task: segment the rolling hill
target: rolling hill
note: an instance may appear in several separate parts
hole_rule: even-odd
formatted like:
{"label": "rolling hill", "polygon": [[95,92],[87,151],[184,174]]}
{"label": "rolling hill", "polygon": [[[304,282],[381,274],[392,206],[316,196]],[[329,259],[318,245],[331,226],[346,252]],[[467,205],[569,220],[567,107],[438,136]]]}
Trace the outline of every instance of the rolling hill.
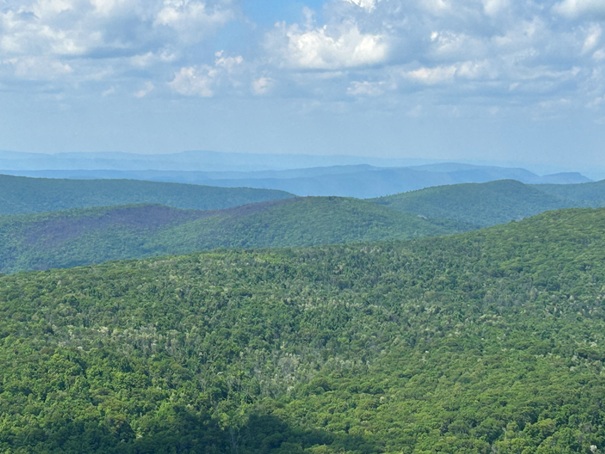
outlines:
{"label": "rolling hill", "polygon": [[281,191],[245,188],[220,188],[205,186],[126,180],[71,180],[32,178],[0,175],[0,214],[13,214],[57,211],[78,208],[133,204],[161,204],[177,208],[205,210],[221,209],[258,202],[291,198],[293,195]]}
{"label": "rolling hill", "polygon": [[544,193],[539,188],[527,185],[514,180],[503,180],[489,183],[473,183],[436,187],[375,199],[375,203],[403,212],[412,213],[429,218],[441,218],[454,219],[479,228],[524,218],[548,210],[573,206],[573,202],[563,200],[556,196]]}
{"label": "rolling hill", "polygon": [[[371,200],[331,197],[287,198],[220,210],[185,210],[164,206],[145,205],[92,208],[40,214],[0,216],[0,273],[97,263],[110,260],[188,253],[219,248],[263,248],[323,245],[433,236],[470,230],[521,219],[549,210],[571,207],[605,206],[605,182],[576,185],[528,185],[511,180],[477,184],[466,184],[437,187]],[[220,188],[168,185],[174,191],[168,201],[173,206],[208,205],[229,205],[235,202],[229,192],[222,193]],[[126,181],[107,181],[105,196],[114,199],[139,197],[150,199],[167,198],[166,186]],[[46,192],[46,206],[62,206],[70,198]],[[129,187],[149,188],[158,190],[123,195],[116,190]],[[87,188],[74,183],[71,194],[77,200],[76,188]],[[95,192],[89,195],[103,201],[103,192]],[[196,194],[206,194],[205,200],[195,199]],[[91,181],[92,187],[97,187],[99,181]],[[247,194],[246,190],[238,191],[237,195]]]}
{"label": "rolling hill", "polygon": [[454,230],[454,225],[432,223],[417,216],[398,212],[363,200],[336,198],[298,198],[254,204],[218,211],[182,210],[163,206],[145,205],[93,208],[41,214],[0,216],[0,272],[67,267],[120,259],[145,257],[164,254],[181,254],[217,248],[253,248],[301,246],[409,238],[447,233]]}
{"label": "rolling hill", "polygon": [[605,205],[605,179],[597,182],[590,182],[582,184],[571,184],[567,185],[547,184],[541,185],[536,188],[545,193],[573,203],[574,206],[593,207],[599,207]]}
{"label": "rolling hill", "polygon": [[263,251],[224,251],[0,277],[0,359],[3,369],[0,391],[0,450],[5,452],[118,453],[171,452],[250,453],[503,452],[598,452],[605,448],[605,308],[605,209],[577,209],[545,213],[523,221],[460,235],[400,242]]}
{"label": "rolling hill", "polygon": [[435,187],[396,195],[373,199],[375,203],[403,212],[416,214],[431,219],[447,219],[464,223],[474,228],[480,228],[525,218],[549,210],[573,207],[598,207],[605,206],[605,181],[565,185],[529,185],[513,180],[504,180],[478,184],[465,184]]}

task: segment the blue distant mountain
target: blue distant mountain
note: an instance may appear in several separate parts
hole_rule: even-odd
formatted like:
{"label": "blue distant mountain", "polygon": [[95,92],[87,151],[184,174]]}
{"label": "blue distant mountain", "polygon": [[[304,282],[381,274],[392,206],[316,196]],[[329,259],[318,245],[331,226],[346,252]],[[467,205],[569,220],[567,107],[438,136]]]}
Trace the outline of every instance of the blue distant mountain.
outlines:
{"label": "blue distant mountain", "polygon": [[341,196],[363,198],[377,197],[430,187],[462,183],[479,183],[507,179],[515,180],[529,184],[577,184],[592,181],[580,173],[570,172],[541,176],[522,168],[475,165],[459,163],[435,163],[410,165],[411,161],[390,159],[341,156],[277,155],[192,151],[165,155],[141,155],[122,153],[69,153],[49,155],[0,152],[0,173],[34,177],[81,179],[130,179],[207,185],[221,187],[243,187],[263,189],[276,189],[302,196]]}

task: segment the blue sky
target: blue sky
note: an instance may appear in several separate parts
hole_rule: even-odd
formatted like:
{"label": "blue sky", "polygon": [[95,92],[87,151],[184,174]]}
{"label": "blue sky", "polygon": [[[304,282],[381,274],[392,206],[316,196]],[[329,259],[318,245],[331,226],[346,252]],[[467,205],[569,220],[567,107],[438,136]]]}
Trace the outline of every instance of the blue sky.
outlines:
{"label": "blue sky", "polygon": [[31,152],[112,151],[162,153],[196,149],[251,152],[367,155],[522,165],[543,170],[578,170],[605,177],[605,1],[595,0],[293,0],[0,0],[0,149]]}

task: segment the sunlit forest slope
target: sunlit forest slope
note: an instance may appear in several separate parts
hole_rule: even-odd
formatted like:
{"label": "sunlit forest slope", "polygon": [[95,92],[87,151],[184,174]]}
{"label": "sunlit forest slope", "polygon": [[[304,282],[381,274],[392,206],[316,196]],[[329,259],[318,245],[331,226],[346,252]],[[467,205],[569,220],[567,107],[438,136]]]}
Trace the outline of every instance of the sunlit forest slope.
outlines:
{"label": "sunlit forest slope", "polygon": [[222,251],[0,277],[0,452],[104,453],[198,452],[213,453],[270,453],[591,452],[605,449],[605,372],[605,209],[575,209],[546,213],[524,221],[455,236],[400,242],[261,251]]}

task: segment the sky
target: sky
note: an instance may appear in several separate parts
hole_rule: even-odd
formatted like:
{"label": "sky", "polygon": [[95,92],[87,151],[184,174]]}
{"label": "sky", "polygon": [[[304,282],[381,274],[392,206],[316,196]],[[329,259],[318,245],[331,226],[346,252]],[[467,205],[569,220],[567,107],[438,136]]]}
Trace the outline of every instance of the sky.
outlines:
{"label": "sky", "polygon": [[33,0],[0,0],[0,149],[31,152],[118,151],[141,153],[172,153],[186,150],[357,155],[475,162],[605,174],[605,0]]}

